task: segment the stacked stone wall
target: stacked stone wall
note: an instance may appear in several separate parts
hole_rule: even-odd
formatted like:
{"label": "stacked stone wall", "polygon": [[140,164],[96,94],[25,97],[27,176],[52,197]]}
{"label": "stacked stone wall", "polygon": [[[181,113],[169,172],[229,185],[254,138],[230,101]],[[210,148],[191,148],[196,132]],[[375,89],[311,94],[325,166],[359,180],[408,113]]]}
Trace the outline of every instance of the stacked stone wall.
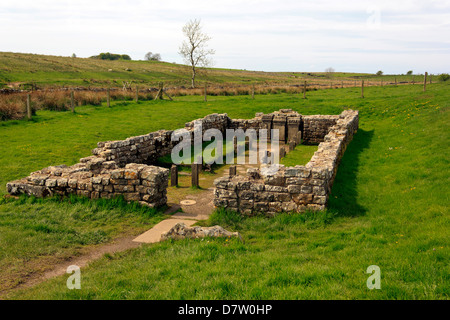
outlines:
{"label": "stacked stone wall", "polygon": [[[217,207],[223,207],[249,215],[262,212],[273,215],[280,212],[302,212],[307,210],[314,211],[325,210],[328,199],[340,160],[358,128],[358,111],[347,110],[339,116],[333,118],[334,125],[332,125],[320,144],[317,151],[306,166],[285,167],[280,165],[276,167],[263,167],[259,169],[249,169],[246,176],[227,176],[215,180],[215,197],[214,202]],[[320,120],[315,122],[320,123]]]}
{"label": "stacked stone wall", "polygon": [[[283,211],[323,210],[328,202],[328,195],[335,177],[338,164],[348,144],[358,128],[358,112],[349,110],[337,116],[303,116],[290,109],[283,109],[269,114],[257,113],[254,119],[230,119],[227,114],[212,114],[205,117],[185,124],[184,128],[194,137],[195,123],[202,123],[202,133],[209,129],[217,129],[225,134],[226,129],[256,129],[276,129],[280,130],[280,142],[300,144],[302,136],[304,144],[320,143],[318,150],[307,165],[287,168],[280,166],[275,173],[266,168],[250,170],[246,176],[227,177],[216,180],[215,205],[225,207],[247,214],[262,212],[273,214]],[[156,160],[170,153],[177,143],[171,140],[173,131],[161,130],[155,132],[118,141],[99,142],[89,157],[80,159],[80,163],[70,167],[64,166],[49,167],[33,173],[29,177],[8,183],[7,190],[11,195],[26,194],[41,197],[57,194],[63,195],[76,194],[94,199],[101,198],[110,198],[121,195],[128,201],[137,201],[152,207],[166,205],[169,170],[155,166]]]}
{"label": "stacked stone wall", "polygon": [[133,164],[128,164],[123,168],[119,168],[113,161],[97,161],[93,162],[87,161],[70,167],[64,166],[57,166],[45,168],[37,172],[31,173],[29,177],[16,181],[11,182],[7,184],[7,190],[11,195],[26,194],[31,196],[42,197],[56,195],[66,196],[72,194],[83,196],[93,199],[105,198],[108,199],[119,196],[123,196],[128,201],[136,201],[151,207],[158,207],[166,204],[167,200],[167,196],[168,178],[169,170],[163,168],[152,166]]}

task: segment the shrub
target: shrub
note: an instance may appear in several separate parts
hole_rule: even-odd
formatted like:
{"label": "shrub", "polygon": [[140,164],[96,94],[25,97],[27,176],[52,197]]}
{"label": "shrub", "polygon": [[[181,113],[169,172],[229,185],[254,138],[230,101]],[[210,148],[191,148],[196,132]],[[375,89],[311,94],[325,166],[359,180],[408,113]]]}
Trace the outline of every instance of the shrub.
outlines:
{"label": "shrub", "polygon": [[441,81],[448,81],[450,79],[450,75],[446,73],[443,73],[439,75],[438,80]]}

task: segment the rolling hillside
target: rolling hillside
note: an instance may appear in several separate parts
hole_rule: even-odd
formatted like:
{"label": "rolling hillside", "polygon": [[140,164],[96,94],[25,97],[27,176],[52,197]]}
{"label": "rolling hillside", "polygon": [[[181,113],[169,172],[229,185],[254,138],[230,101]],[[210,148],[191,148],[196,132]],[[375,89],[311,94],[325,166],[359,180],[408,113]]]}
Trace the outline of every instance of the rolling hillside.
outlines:
{"label": "rolling hillside", "polygon": [[[190,70],[188,66],[165,62],[149,61],[132,61],[120,60],[112,61],[87,58],[77,58],[31,54],[0,52],[0,87],[13,87],[18,88],[33,83],[40,87],[60,86],[88,86],[93,87],[116,86],[121,87],[123,81],[130,81],[143,85],[156,86],[158,82],[163,81],[168,85],[177,86],[188,86],[190,82]],[[360,78],[381,78],[374,75],[368,74],[334,73],[331,79],[324,73],[288,72],[268,72],[212,68],[207,70],[203,69],[198,76],[198,81],[219,84],[247,84],[251,83],[264,84],[299,84],[304,80],[327,81],[334,80],[354,80]],[[391,81],[389,75],[382,78]]]}

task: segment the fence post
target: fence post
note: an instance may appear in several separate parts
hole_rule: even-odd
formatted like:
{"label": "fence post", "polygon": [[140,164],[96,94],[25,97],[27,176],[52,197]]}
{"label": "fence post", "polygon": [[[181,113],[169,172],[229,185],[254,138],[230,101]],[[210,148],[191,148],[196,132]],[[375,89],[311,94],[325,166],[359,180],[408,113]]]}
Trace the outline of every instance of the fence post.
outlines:
{"label": "fence post", "polygon": [[255,85],[253,82],[252,87],[252,99],[255,99]]}
{"label": "fence post", "polygon": [[107,88],[107,107],[110,108],[110,88]]}
{"label": "fence post", "polygon": [[26,104],[27,108],[27,116],[28,120],[31,120],[32,118],[31,101],[31,96],[29,93],[27,96],[27,100]]}
{"label": "fence post", "polygon": [[430,73],[430,79],[429,83],[432,84],[432,75]]}
{"label": "fence post", "polygon": [[342,81],[341,84],[341,88],[344,88],[344,81]]}
{"label": "fence post", "polygon": [[364,98],[364,80],[362,80],[361,89],[361,98]]}
{"label": "fence post", "polygon": [[397,86],[397,80],[395,76],[395,86]]}
{"label": "fence post", "polygon": [[204,102],[207,102],[207,85],[205,82],[204,93]]}
{"label": "fence post", "polygon": [[424,86],[423,91],[426,92],[426,88],[427,80],[428,73],[426,72],[425,71],[424,82]]}
{"label": "fence post", "polygon": [[306,99],[306,93],[307,85],[307,81],[304,81],[303,97],[303,99]]}
{"label": "fence post", "polygon": [[415,77],[413,75],[412,79],[412,83],[414,86],[415,82]]}
{"label": "fence post", "polygon": [[136,91],[135,102],[137,103],[139,100],[139,89],[137,85],[136,87]]}
{"label": "fence post", "polygon": [[237,175],[237,167],[235,166],[230,166],[229,171],[229,176],[232,177]]}
{"label": "fence post", "polygon": [[174,187],[178,186],[178,169],[177,165],[173,164],[171,168],[171,186]]}
{"label": "fence post", "polygon": [[74,92],[72,89],[71,94],[71,110],[73,114],[75,111],[74,96]]}

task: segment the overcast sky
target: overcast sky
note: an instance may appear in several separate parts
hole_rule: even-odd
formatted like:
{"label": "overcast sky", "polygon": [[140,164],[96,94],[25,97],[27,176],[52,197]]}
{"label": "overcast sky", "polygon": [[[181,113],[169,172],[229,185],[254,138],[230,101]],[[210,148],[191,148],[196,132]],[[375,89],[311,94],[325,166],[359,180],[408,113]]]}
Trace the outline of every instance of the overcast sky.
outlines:
{"label": "overcast sky", "polygon": [[212,37],[210,48],[215,49],[214,67],[267,71],[324,71],[328,66],[338,71],[374,73],[381,69],[385,73],[405,73],[409,70],[419,73],[429,72],[434,73],[450,72],[450,0],[435,1],[431,0],[412,1],[392,0],[359,1],[303,0],[253,1],[223,0],[219,1],[175,0],[142,1],[136,0],[117,1],[113,0],[0,0],[0,51],[70,56],[73,52],[79,57],[88,57],[103,52],[129,54],[134,60],[143,60],[146,52],[160,53],[164,61],[182,63],[178,50],[183,40],[182,27],[190,19],[201,19],[204,31]]}

